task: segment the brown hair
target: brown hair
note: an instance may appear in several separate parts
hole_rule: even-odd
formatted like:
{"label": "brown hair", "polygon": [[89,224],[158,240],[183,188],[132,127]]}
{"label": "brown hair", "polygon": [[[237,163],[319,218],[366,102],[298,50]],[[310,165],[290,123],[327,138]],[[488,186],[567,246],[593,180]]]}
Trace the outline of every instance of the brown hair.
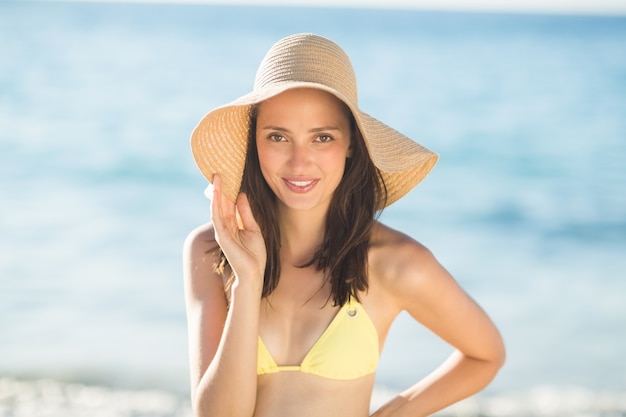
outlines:
{"label": "brown hair", "polygon": [[[383,179],[369,156],[365,143],[352,115],[346,105],[345,109],[350,121],[352,154],[347,160],[343,177],[333,195],[327,214],[323,241],[316,251],[311,260],[299,267],[315,266],[319,270],[325,272],[325,285],[329,280],[331,284],[331,297],[335,305],[343,306],[353,295],[358,301],[358,292],[368,290],[367,269],[368,251],[372,226],[379,213],[376,207],[384,207],[387,193]],[[278,284],[280,276],[280,230],[275,216],[276,196],[265,181],[261,172],[256,143],[256,132],[257,106],[252,106],[250,112],[249,137],[241,190],[247,194],[254,217],[261,229],[266,245],[267,257],[262,296],[266,297],[272,293]],[[222,273],[227,263],[224,254],[220,252],[220,261],[216,268]]]}

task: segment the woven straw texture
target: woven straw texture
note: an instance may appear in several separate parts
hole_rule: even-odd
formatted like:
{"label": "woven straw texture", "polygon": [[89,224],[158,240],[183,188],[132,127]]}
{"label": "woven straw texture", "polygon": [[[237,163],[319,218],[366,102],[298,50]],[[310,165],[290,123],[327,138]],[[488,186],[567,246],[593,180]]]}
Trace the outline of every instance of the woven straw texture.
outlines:
{"label": "woven straw texture", "polygon": [[436,163],[438,155],[359,109],[356,78],[353,68],[348,57],[340,47],[326,38],[312,34],[296,34],[280,40],[268,51],[257,72],[253,91],[226,105],[213,110],[203,117],[192,133],[191,140],[192,153],[200,171],[211,182],[214,174],[219,173],[222,178],[224,193],[234,202],[240,190],[248,138],[250,110],[251,106],[293,88],[316,88],[329,92],[344,102],[351,110],[364,139],[372,161],[381,172],[388,192],[386,205],[392,204],[418,184],[430,171]]}

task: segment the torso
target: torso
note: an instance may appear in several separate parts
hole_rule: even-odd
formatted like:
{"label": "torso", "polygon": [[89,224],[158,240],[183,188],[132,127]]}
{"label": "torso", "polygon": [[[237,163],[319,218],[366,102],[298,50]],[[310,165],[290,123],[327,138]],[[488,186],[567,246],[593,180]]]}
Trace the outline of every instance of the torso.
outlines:
{"label": "torso", "polygon": [[[328,300],[329,288],[320,289],[323,276],[312,268],[292,268],[283,266],[280,282],[276,290],[266,299],[262,300],[259,327],[259,334],[278,365],[298,365],[335,317],[340,307],[333,306],[332,300]],[[258,376],[257,399],[255,417],[274,416],[322,416],[335,415],[368,416],[370,399],[374,383],[374,373],[354,379],[342,380],[330,379],[300,372],[280,372]],[[387,274],[383,266],[389,262],[380,259],[388,259],[397,232],[377,224],[372,237],[373,244],[369,254],[369,290],[359,294],[361,306],[365,309],[378,334],[379,352],[381,351],[391,324],[399,311],[385,290]]]}
{"label": "torso", "polygon": [[289,416],[298,417],[304,416],[317,417],[340,415],[347,415],[356,417],[369,416],[369,410],[370,398],[374,383],[374,374],[357,379],[348,381],[324,379],[313,375],[291,372],[285,372],[268,375],[260,375],[258,379],[256,407],[254,417],[261,417]]}

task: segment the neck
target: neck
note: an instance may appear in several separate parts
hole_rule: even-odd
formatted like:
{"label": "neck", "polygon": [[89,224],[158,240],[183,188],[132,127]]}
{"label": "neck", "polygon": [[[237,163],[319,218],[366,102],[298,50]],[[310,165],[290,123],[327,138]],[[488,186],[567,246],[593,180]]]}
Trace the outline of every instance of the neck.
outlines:
{"label": "neck", "polygon": [[311,260],[315,252],[324,240],[326,212],[312,210],[308,211],[283,209],[279,211],[279,225],[281,232],[281,257],[284,261],[293,265],[301,265]]}

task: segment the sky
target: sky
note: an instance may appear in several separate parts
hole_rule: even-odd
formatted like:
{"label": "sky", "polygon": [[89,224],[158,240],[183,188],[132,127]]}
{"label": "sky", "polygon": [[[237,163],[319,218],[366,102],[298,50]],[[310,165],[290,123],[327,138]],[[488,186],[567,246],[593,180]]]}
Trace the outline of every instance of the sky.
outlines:
{"label": "sky", "polygon": [[262,5],[283,5],[341,7],[386,8],[398,8],[436,10],[472,11],[501,12],[543,13],[578,14],[620,15],[626,16],[626,0],[184,0],[180,1],[172,0],[81,0],[85,1],[114,1],[190,3],[225,4]]}

